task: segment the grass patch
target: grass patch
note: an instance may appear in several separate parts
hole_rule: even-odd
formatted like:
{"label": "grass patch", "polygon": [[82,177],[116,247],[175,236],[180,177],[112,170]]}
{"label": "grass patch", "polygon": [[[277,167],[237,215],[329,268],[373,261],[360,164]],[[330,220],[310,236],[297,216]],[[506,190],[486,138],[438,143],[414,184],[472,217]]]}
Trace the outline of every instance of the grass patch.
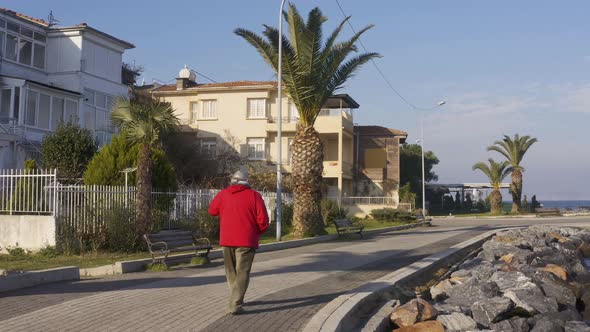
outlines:
{"label": "grass patch", "polygon": [[159,272],[168,271],[169,269],[167,264],[161,262],[158,262],[154,263],[149,263],[146,268],[147,271],[154,272]]}
{"label": "grass patch", "polygon": [[118,261],[127,260],[132,260],[146,258],[151,258],[150,254],[141,252],[132,254],[108,253],[100,253],[95,254],[75,255],[57,255],[53,257],[45,255],[33,254],[18,256],[0,254],[0,269],[21,271],[23,270],[27,271],[48,269],[67,266],[78,266],[81,268],[88,268],[112,264]]}
{"label": "grass patch", "polygon": [[197,256],[191,259],[191,265],[205,265],[209,263],[211,261],[206,257],[201,256]]}

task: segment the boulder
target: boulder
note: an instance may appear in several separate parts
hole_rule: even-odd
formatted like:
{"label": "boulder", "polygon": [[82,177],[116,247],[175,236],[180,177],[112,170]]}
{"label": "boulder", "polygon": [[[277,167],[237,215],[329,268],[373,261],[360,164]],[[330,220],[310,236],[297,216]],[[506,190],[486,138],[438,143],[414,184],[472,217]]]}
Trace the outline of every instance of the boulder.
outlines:
{"label": "boulder", "polygon": [[513,308],[513,303],[510,299],[503,297],[496,297],[492,298],[475,302],[471,307],[472,316],[475,321],[479,324],[485,327],[489,327],[493,323],[495,323],[501,320],[502,316]]}
{"label": "boulder", "polygon": [[511,253],[509,254],[507,254],[499,258],[499,260],[503,261],[508,264],[511,264],[513,262],[515,255]]}
{"label": "boulder", "polygon": [[439,301],[444,300],[447,296],[447,295],[446,291],[452,287],[453,285],[449,279],[445,279],[434,286],[430,288],[430,292],[432,300]]}
{"label": "boulder", "polygon": [[496,282],[481,281],[477,279],[471,279],[464,283],[465,284],[456,285],[447,290],[448,300],[447,298],[447,303],[466,307],[470,307],[474,302],[494,297],[500,294],[500,290]]}
{"label": "boulder", "polygon": [[539,270],[548,272],[553,274],[565,281],[567,281],[568,277],[568,276],[567,272],[565,268],[561,266],[553,264],[547,264],[546,266],[539,269]]}
{"label": "boulder", "polygon": [[554,313],[550,313],[542,315],[548,318],[554,320],[562,322],[573,321],[577,321],[582,319],[581,315],[577,312],[577,310],[570,308]]}
{"label": "boulder", "polygon": [[438,303],[436,303],[433,305],[435,309],[439,312],[439,316],[441,314],[450,314],[454,312],[463,313],[468,315],[472,314],[469,307],[461,306],[450,304],[445,301],[442,302]]}
{"label": "boulder", "polygon": [[414,324],[414,325],[402,327],[397,329],[392,330],[398,332],[443,332],[445,331],[443,326],[439,321],[433,320],[435,321],[427,321]]}
{"label": "boulder", "polygon": [[574,292],[569,285],[555,274],[551,273],[538,273],[535,278],[536,283],[540,286],[543,292],[546,296],[555,298],[558,304],[566,305],[575,307],[577,298]]}
{"label": "boulder", "polygon": [[563,326],[563,322],[556,321],[545,317],[541,317],[543,318],[536,320],[534,327],[529,331],[534,332],[563,332],[564,330]]}
{"label": "boulder", "polygon": [[569,321],[565,323],[565,327],[564,331],[567,332],[590,332],[590,325],[589,325],[582,321]]}
{"label": "boulder", "polygon": [[390,321],[399,327],[410,326],[416,324],[414,323],[435,319],[439,312],[427,301],[420,299],[415,299],[403,305],[396,307],[390,315]]}
{"label": "boulder", "polygon": [[537,313],[549,313],[558,311],[558,305],[556,299],[551,297],[545,297],[542,291],[535,285],[532,283],[525,288],[509,290],[503,294],[503,296],[509,298],[515,303],[516,307],[528,312],[531,316]]}
{"label": "boulder", "polygon": [[520,317],[514,317],[510,319],[509,320],[513,332],[527,332],[530,330],[528,322],[526,318]]}
{"label": "boulder", "polygon": [[493,331],[515,331],[508,320],[504,320],[494,324],[491,324],[490,329]]}
{"label": "boulder", "polygon": [[590,258],[590,243],[583,242],[580,246],[579,244],[578,250],[582,255],[583,257]]}
{"label": "boulder", "polygon": [[517,271],[511,272],[497,271],[491,276],[490,281],[495,282],[498,286],[501,292],[506,292],[512,289],[519,289],[525,287],[531,286],[532,279],[528,277],[522,273]]}
{"label": "boulder", "polygon": [[590,320],[590,289],[585,289],[580,297],[580,301],[584,304],[584,310],[581,312],[583,319],[587,321]]}
{"label": "boulder", "polygon": [[452,313],[448,315],[439,315],[437,319],[447,330],[454,331],[463,331],[476,330],[477,326],[476,322],[470,317],[461,313]]}
{"label": "boulder", "polygon": [[463,278],[467,279],[471,277],[477,277],[481,279],[484,279],[490,276],[495,270],[495,269],[491,263],[479,257],[475,258],[467,261],[459,266],[459,270],[456,271],[451,274],[451,277]]}

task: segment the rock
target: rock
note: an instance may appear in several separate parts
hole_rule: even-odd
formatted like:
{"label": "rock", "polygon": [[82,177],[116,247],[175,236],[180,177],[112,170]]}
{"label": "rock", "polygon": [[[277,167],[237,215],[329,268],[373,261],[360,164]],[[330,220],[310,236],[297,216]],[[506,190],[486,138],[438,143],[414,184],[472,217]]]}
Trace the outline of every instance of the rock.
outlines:
{"label": "rock", "polygon": [[401,306],[396,307],[390,315],[390,321],[396,325],[400,327],[414,325],[415,323],[434,319],[438,316],[438,311],[428,302],[424,300],[420,299],[415,299]]}
{"label": "rock", "polygon": [[409,326],[403,327],[396,329],[392,331],[399,332],[443,332],[445,331],[443,326],[439,321],[433,320],[435,321],[428,321],[422,322]]}
{"label": "rock", "polygon": [[470,307],[474,302],[497,296],[500,290],[495,282],[486,282],[475,279],[471,279],[463,284],[457,285],[454,286],[447,291],[448,298],[447,303],[466,307]]}
{"label": "rock", "polygon": [[447,295],[446,291],[452,287],[453,285],[449,279],[445,279],[434,286],[430,288],[430,290],[431,298],[436,301],[444,300],[447,296]]}
{"label": "rock", "polygon": [[555,274],[545,273],[539,273],[536,277],[536,282],[541,288],[543,292],[546,296],[555,298],[558,304],[567,305],[575,307],[577,299],[573,291],[569,285]]}
{"label": "rock", "polygon": [[511,264],[513,261],[515,256],[513,255],[515,254],[507,254],[503,256],[498,260],[504,261],[506,263]]}
{"label": "rock", "polygon": [[512,326],[508,320],[504,320],[494,324],[491,324],[490,329],[494,331],[514,331],[513,327]]}
{"label": "rock", "polygon": [[581,313],[584,320],[590,320],[590,289],[585,289],[580,297],[580,301],[584,304],[584,309]]}
{"label": "rock", "polygon": [[567,238],[562,236],[562,235],[555,232],[550,232],[552,233],[547,234],[547,238],[548,238],[550,242],[565,242],[569,241]]}
{"label": "rock", "polygon": [[513,308],[513,303],[510,299],[503,297],[495,297],[493,298],[475,302],[471,307],[472,316],[475,321],[479,324],[485,327],[489,327],[493,323],[497,322],[501,319],[502,315],[506,313]]}
{"label": "rock", "polygon": [[495,282],[498,286],[501,292],[506,292],[512,289],[519,289],[525,287],[530,286],[532,279],[520,272],[511,272],[497,271],[491,276],[490,281]]}
{"label": "rock", "polygon": [[544,267],[539,269],[539,270],[548,272],[552,273],[558,277],[565,281],[567,281],[567,271],[561,266],[553,264],[548,264]]}
{"label": "rock", "polygon": [[559,242],[557,243],[551,243],[551,247],[566,255],[566,256],[573,257],[577,254],[577,250],[576,246],[572,243],[568,242],[564,242],[564,243]]}
{"label": "rock", "polygon": [[463,331],[476,330],[477,326],[476,322],[472,318],[461,313],[453,313],[448,315],[439,315],[437,319],[447,330],[454,331]]}
{"label": "rock", "polygon": [[490,276],[496,270],[490,262],[478,257],[465,262],[460,267],[459,265],[459,270],[452,273],[450,277],[456,277],[463,278],[467,279],[475,276],[481,279],[485,279]]}
{"label": "rock", "polygon": [[537,320],[534,327],[529,331],[534,332],[563,332],[564,330],[560,322],[555,321],[545,317],[540,318],[542,319]]}
{"label": "rock", "polygon": [[450,314],[454,312],[463,313],[468,315],[472,314],[469,307],[463,307],[456,305],[449,304],[445,302],[440,302],[442,303],[436,303],[433,305],[435,309],[439,312],[439,316],[441,314]]}
{"label": "rock", "polygon": [[467,277],[463,277],[453,276],[448,280],[454,285],[458,284],[462,284],[468,279]]}
{"label": "rock", "polygon": [[578,321],[582,319],[581,315],[575,310],[570,308],[569,308],[556,313],[551,313],[543,315],[543,316],[553,320],[564,322],[569,321]]}
{"label": "rock", "polygon": [[538,313],[543,313],[558,312],[558,305],[556,299],[551,297],[545,297],[542,291],[535,285],[532,283],[525,288],[509,290],[502,295],[510,299],[515,303],[516,307],[526,311],[531,315]]}
{"label": "rock", "polygon": [[590,332],[590,326],[584,322],[580,321],[569,321],[565,323],[565,332]]}
{"label": "rock", "polygon": [[509,320],[510,324],[512,327],[512,331],[515,332],[528,332],[530,328],[526,318],[518,317],[514,317],[510,319]]}

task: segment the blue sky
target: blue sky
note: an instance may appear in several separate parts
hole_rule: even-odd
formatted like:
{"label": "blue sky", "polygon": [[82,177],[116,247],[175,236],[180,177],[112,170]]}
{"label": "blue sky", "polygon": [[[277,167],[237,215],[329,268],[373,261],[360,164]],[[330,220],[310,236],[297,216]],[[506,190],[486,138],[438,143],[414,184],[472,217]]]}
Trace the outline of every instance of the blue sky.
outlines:
{"label": "blue sky", "polygon": [[[436,169],[441,183],[483,182],[486,178],[470,169],[474,163],[497,155],[486,152],[486,147],[504,134],[527,134],[537,137],[540,142],[531,149],[525,160],[525,193],[537,195],[539,199],[590,199],[590,137],[588,128],[590,121],[590,22],[587,18],[590,2],[578,0],[564,2],[539,0],[533,1],[413,1],[339,0],[356,29],[371,23],[377,25],[362,38],[366,47],[383,55],[377,62],[395,88],[413,103],[421,107],[433,106],[440,100],[447,100],[447,106],[425,114],[425,145],[439,156],[440,164]],[[278,0],[220,1],[42,1],[4,0],[2,6],[44,19],[51,9],[63,26],[83,22],[135,44],[137,48],[126,53],[125,60],[144,66],[146,83],[155,79],[166,81],[173,79],[184,63],[218,81],[235,80],[266,80],[274,78],[272,72],[253,49],[231,32],[238,26],[261,32],[262,24],[277,25]],[[392,92],[371,65],[366,65],[343,90],[357,100],[362,107],[355,114],[355,122],[366,125],[377,124],[408,131],[410,143],[419,138],[419,116]],[[325,35],[343,18],[334,0],[294,1],[304,13],[318,5],[328,18]]]}

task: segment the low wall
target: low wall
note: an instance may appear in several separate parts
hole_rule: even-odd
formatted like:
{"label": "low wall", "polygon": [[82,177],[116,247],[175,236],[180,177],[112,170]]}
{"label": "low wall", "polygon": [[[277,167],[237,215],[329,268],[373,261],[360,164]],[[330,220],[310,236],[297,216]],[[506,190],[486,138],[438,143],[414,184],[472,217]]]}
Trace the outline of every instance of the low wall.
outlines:
{"label": "low wall", "polygon": [[343,206],[347,209],[348,209],[349,213],[355,217],[361,218],[365,218],[368,214],[370,216],[371,211],[375,209],[393,208],[393,209],[397,208],[397,205],[386,204],[380,205],[382,204],[353,204],[351,205],[347,205]]}
{"label": "low wall", "polygon": [[56,229],[55,218],[51,216],[12,215],[0,215],[0,252],[6,252],[7,247],[18,247],[34,251],[41,249],[47,246],[55,246],[56,242]]}

